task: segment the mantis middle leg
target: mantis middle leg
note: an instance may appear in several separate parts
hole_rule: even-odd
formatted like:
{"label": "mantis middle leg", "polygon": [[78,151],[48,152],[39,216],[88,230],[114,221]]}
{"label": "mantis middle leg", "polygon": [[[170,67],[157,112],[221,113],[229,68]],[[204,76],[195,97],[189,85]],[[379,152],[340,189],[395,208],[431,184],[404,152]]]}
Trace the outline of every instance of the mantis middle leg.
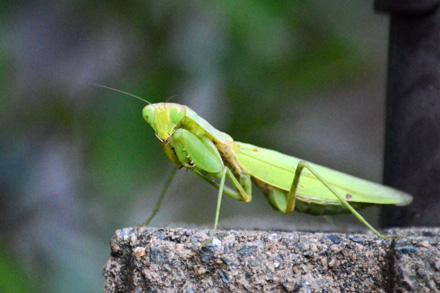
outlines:
{"label": "mantis middle leg", "polygon": [[148,226],[151,221],[157,214],[158,213],[162,202],[170,184],[176,173],[179,168],[180,167],[176,165],[173,169],[168,179],[167,180],[165,185],[159,198],[154,210],[152,214],[145,222],[136,225],[139,226]]}

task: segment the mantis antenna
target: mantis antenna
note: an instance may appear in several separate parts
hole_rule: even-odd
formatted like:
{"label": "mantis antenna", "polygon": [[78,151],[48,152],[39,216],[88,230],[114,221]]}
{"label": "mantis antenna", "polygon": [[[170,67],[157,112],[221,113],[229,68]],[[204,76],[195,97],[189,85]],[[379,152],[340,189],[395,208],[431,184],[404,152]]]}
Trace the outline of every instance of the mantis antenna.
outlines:
{"label": "mantis antenna", "polygon": [[177,96],[178,95],[172,95],[174,96],[170,96],[165,102],[166,103],[170,102],[171,100]]}
{"label": "mantis antenna", "polygon": [[152,104],[148,101],[144,99],[140,98],[140,97],[127,92],[113,88],[104,85],[93,83],[88,83],[91,85],[107,89],[124,94],[130,96],[131,96],[148,104],[150,105]]}

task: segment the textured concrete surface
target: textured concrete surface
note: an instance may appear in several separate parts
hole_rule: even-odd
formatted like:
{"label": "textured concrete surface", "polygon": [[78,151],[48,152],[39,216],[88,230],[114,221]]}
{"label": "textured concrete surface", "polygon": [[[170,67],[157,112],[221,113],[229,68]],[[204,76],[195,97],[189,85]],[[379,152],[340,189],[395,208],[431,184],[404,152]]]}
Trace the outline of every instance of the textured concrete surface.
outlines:
{"label": "textured concrete surface", "polygon": [[136,227],[117,230],[111,241],[111,256],[103,270],[105,278],[104,292],[205,292],[243,291],[308,292],[426,292],[440,291],[440,251],[439,247],[440,229],[403,229],[387,230],[393,234],[398,234],[404,237],[391,241],[384,241],[371,235],[358,234],[300,233],[231,230],[218,232],[212,243],[200,250],[200,243],[207,238],[208,230],[143,228]]}
{"label": "textured concrete surface", "polygon": [[418,229],[414,228],[401,230],[400,229],[388,230],[392,233],[401,233],[406,236],[397,240],[390,251],[391,257],[391,261],[392,282],[394,291],[399,292],[440,292],[440,229]]}

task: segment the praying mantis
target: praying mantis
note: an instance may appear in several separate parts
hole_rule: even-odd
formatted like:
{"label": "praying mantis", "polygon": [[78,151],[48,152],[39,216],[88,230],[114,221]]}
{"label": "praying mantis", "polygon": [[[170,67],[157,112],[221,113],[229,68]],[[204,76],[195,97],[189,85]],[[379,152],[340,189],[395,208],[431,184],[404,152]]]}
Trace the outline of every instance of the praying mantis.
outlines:
{"label": "praying mantis", "polygon": [[[128,94],[148,103],[142,110],[142,116],[152,128],[166,155],[176,165],[166,183],[151,217],[141,225],[148,225],[158,212],[168,188],[177,170],[182,167],[190,170],[196,175],[218,189],[216,213],[213,228],[208,239],[202,243],[201,248],[213,240],[218,224],[223,193],[236,200],[248,203],[252,200],[252,183],[262,191],[272,208],[285,214],[295,211],[316,215],[351,213],[377,236],[383,239],[390,238],[381,234],[360,215],[356,209],[372,205],[389,205],[404,206],[411,203],[412,196],[404,192],[359,178],[287,155],[275,151],[236,141],[229,135],[218,130],[189,107],[174,103],[158,103],[152,104],[136,96]],[[227,177],[233,188],[224,185]],[[100,87],[116,90],[105,86]],[[129,93],[115,90],[125,94]]]}

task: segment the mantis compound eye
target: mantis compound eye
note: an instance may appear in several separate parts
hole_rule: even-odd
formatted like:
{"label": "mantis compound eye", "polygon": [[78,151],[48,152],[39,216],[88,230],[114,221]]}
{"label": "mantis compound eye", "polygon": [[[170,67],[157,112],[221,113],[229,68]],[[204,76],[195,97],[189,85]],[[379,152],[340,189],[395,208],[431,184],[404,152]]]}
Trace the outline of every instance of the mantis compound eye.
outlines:
{"label": "mantis compound eye", "polygon": [[142,112],[142,115],[143,117],[146,121],[148,123],[151,125],[153,124],[154,118],[154,107],[153,109],[152,105],[147,105],[149,106],[145,106]]}
{"label": "mantis compound eye", "polygon": [[171,108],[170,113],[170,119],[172,123],[177,124],[185,117],[186,113],[185,108],[181,106],[175,106]]}

